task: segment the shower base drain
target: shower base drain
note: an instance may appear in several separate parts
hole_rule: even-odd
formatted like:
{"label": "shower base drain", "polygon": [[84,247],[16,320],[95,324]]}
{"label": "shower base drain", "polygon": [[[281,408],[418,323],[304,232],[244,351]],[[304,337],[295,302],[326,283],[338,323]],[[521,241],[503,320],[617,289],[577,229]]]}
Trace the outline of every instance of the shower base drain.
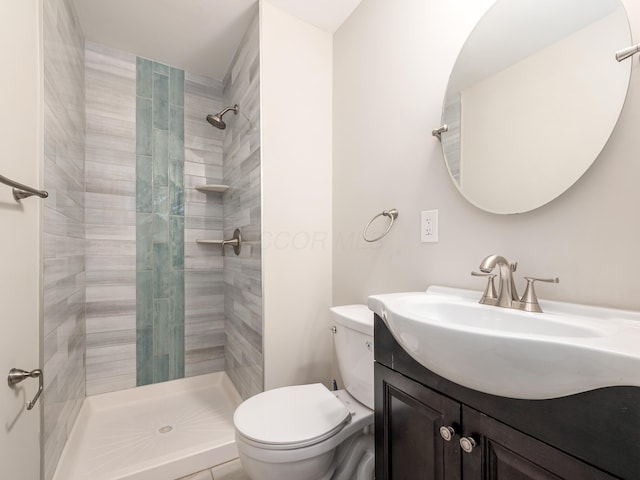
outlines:
{"label": "shower base drain", "polygon": [[170,433],[172,430],[173,432],[173,427],[169,425],[168,425],[160,428],[158,429],[159,433],[163,434]]}

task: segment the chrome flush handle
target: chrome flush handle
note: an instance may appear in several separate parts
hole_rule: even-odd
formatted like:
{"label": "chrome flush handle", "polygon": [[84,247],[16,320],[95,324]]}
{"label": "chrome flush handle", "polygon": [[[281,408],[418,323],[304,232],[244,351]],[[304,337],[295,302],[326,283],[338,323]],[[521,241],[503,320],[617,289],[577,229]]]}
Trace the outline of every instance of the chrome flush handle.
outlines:
{"label": "chrome flush handle", "polygon": [[42,370],[38,369],[30,371],[26,371],[21,369],[13,368],[9,371],[8,380],[8,385],[12,388],[23,381],[28,378],[38,378],[39,382],[39,387],[37,392],[35,396],[31,401],[27,403],[27,410],[33,409],[43,390],[43,386],[44,376]]}

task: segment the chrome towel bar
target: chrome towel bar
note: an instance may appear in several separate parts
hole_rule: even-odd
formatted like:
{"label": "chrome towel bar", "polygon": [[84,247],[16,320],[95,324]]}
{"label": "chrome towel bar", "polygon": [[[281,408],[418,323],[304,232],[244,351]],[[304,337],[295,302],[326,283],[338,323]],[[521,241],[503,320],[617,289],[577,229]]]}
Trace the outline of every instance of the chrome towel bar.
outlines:
{"label": "chrome towel bar", "polygon": [[13,196],[16,201],[33,196],[38,196],[41,198],[47,198],[49,194],[47,191],[42,190],[38,190],[28,186],[12,180],[0,174],[0,182],[8,186],[13,188]]}

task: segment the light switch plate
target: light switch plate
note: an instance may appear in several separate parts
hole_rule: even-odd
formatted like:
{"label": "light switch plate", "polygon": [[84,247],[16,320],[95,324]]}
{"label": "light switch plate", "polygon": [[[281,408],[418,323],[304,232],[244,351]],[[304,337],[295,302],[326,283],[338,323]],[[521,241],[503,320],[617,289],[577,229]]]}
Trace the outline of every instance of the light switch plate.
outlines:
{"label": "light switch plate", "polygon": [[438,242],[438,210],[430,210],[426,211],[421,211],[421,242]]}

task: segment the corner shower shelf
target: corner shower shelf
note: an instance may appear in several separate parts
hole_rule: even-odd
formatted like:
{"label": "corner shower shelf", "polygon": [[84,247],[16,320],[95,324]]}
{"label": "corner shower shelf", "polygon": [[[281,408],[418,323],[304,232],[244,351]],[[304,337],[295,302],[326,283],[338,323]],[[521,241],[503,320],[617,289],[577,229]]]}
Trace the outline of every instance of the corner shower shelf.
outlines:
{"label": "corner shower shelf", "polygon": [[203,184],[205,185],[196,186],[195,189],[203,193],[222,193],[226,192],[229,188],[229,186],[228,185],[218,184]]}
{"label": "corner shower shelf", "polygon": [[235,229],[234,233],[232,238],[228,240],[220,240],[200,239],[196,239],[196,244],[217,245],[221,245],[222,249],[222,255],[225,256],[225,251],[224,246],[228,245],[232,246],[235,254],[239,255],[241,251],[242,239],[241,233],[239,229]]}

